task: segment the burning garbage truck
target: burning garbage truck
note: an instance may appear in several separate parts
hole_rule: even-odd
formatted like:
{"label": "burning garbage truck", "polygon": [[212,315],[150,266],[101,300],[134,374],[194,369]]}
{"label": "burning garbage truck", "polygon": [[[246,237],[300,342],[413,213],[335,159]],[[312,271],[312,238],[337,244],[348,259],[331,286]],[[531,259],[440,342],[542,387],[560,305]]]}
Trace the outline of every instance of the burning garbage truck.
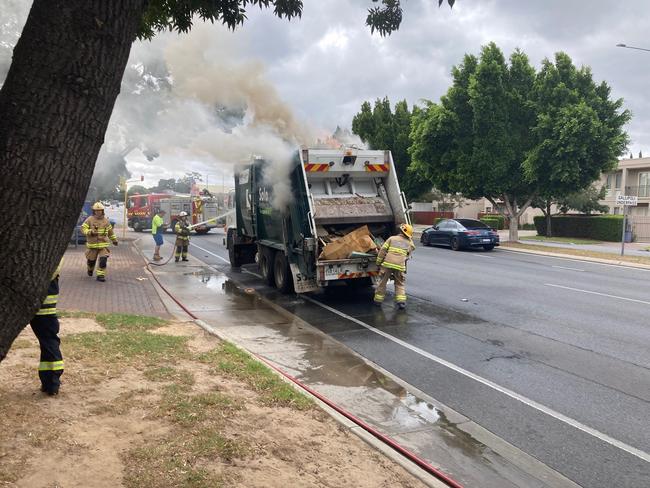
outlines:
{"label": "burning garbage truck", "polygon": [[[398,232],[399,223],[410,223],[405,196],[400,190],[390,151],[343,148],[337,149],[302,149],[297,151],[290,165],[286,184],[280,185],[270,177],[275,163],[258,157],[235,171],[235,219],[227,230],[226,240],[231,266],[236,267],[256,262],[266,283],[286,293],[292,292],[303,293],[341,282],[357,285],[371,285],[380,268],[375,264],[377,250],[388,237]],[[274,195],[280,189],[288,195]]]}

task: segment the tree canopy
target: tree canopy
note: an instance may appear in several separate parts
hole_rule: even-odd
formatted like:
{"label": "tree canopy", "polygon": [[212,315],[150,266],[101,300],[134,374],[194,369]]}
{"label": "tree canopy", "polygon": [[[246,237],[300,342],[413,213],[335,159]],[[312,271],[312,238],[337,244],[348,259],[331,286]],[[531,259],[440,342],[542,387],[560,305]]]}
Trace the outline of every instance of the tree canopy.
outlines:
{"label": "tree canopy", "polygon": [[393,112],[389,99],[385,98],[375,100],[373,108],[368,101],[363,103],[359,112],[353,117],[352,126],[352,131],[362,139],[371,149],[389,149],[392,154],[398,179],[403,190],[410,201],[431,190],[432,185],[430,181],[419,174],[408,170],[411,163],[411,157],[409,153],[412,112],[410,111],[406,100],[398,101]]}
{"label": "tree canopy", "polygon": [[630,117],[630,113],[622,108],[622,99],[610,100],[610,88],[605,82],[595,83],[588,67],[577,68],[565,53],[556,54],[554,61],[545,60],[537,73],[521,50],[514,51],[507,62],[502,52],[493,42],[483,47],[479,57],[467,54],[460,65],[452,69],[453,83],[439,103],[427,102],[425,108],[414,116],[411,133],[413,165],[417,171],[428,174],[437,188],[450,193],[459,192],[469,198],[486,198],[511,220],[511,240],[517,237],[517,220],[536,197],[559,197],[585,188],[603,172],[611,169],[626,146],[628,139],[623,127]]}

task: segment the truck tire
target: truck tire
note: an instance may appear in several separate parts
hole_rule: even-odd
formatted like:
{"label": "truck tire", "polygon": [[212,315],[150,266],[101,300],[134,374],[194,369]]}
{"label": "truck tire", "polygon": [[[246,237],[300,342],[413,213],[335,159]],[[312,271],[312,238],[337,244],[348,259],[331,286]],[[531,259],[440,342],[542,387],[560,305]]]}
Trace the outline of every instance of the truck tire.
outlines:
{"label": "truck tire", "polygon": [[208,227],[207,229],[195,230],[196,234],[199,235],[204,235],[208,233],[209,233],[210,229]]}
{"label": "truck tire", "polygon": [[259,251],[259,266],[260,272],[265,283],[270,286],[274,286],[275,282],[274,277],[274,251],[267,248],[261,247]]}
{"label": "truck tire", "polygon": [[168,230],[171,231],[172,234],[175,234],[175,227],[177,222],[176,220],[172,220],[170,226]]}
{"label": "truck tire", "polygon": [[142,232],[143,230],[142,224],[141,224],[139,220],[134,220],[133,223],[133,230],[136,232]]}
{"label": "truck tire", "polygon": [[229,229],[227,233],[226,242],[227,249],[228,249],[230,265],[236,268],[241,267],[242,263],[240,256],[240,254],[235,251],[234,236],[235,229]]}
{"label": "truck tire", "polygon": [[276,251],[274,261],[274,279],[276,288],[281,292],[285,294],[293,293],[293,279],[289,265],[284,253]]}

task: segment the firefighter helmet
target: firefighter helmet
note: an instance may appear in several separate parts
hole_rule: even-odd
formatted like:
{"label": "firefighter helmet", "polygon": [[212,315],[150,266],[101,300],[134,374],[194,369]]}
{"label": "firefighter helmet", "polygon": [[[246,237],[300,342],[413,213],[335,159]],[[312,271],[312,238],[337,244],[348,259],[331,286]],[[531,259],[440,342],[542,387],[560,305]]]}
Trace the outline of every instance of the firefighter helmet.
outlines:
{"label": "firefighter helmet", "polygon": [[97,202],[92,205],[92,210],[94,211],[99,210],[104,211],[105,208],[103,204],[99,202]]}
{"label": "firefighter helmet", "polygon": [[179,217],[187,217],[188,215],[188,213],[184,211],[182,211],[179,213]]}
{"label": "firefighter helmet", "polygon": [[413,233],[413,227],[409,224],[405,223],[401,223],[399,227],[400,231],[407,237],[410,239],[412,237]]}

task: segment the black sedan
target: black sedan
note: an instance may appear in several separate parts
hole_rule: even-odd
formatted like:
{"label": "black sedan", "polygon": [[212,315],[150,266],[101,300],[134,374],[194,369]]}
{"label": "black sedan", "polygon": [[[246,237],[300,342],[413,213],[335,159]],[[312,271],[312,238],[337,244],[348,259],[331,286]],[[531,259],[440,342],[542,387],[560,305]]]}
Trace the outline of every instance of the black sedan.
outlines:
{"label": "black sedan", "polygon": [[449,219],[441,221],[432,227],[425,229],[422,233],[420,241],[424,246],[435,245],[441,245],[448,246],[457,251],[463,248],[472,248],[481,247],[486,250],[491,250],[500,243],[498,233],[486,224],[478,220],[470,219]]}

